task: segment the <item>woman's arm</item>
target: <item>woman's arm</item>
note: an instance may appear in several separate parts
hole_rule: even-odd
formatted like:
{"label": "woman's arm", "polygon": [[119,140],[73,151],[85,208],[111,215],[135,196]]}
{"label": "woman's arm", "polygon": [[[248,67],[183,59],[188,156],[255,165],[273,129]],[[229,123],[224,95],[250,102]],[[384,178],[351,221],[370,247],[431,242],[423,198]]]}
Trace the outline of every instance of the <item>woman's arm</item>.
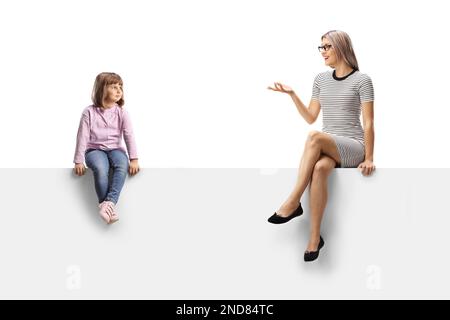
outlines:
{"label": "woman's arm", "polygon": [[311,100],[308,108],[306,108],[306,107],[300,99],[295,93],[293,90],[292,93],[289,94],[296,106],[298,111],[308,124],[310,124],[314,123],[317,119],[320,112],[320,104],[318,100],[312,99]]}
{"label": "woman's arm", "polygon": [[365,160],[369,160],[373,162],[374,144],[374,102],[372,101],[370,102],[366,102],[362,103],[363,126],[364,130],[365,150]]}
{"label": "woman's arm", "polygon": [[374,146],[374,109],[373,107],[375,102],[371,101],[369,102],[363,102],[362,105],[363,125],[364,129],[365,151],[365,160],[357,167],[360,168],[363,175],[368,176],[375,170],[375,166],[373,162]]}
{"label": "woman's arm", "polygon": [[315,99],[311,99],[308,109],[296,94],[292,88],[286,85],[276,82],[275,82],[273,87],[268,86],[268,89],[289,94],[296,106],[298,111],[308,124],[311,124],[315,122],[320,112],[320,105],[319,100]]}

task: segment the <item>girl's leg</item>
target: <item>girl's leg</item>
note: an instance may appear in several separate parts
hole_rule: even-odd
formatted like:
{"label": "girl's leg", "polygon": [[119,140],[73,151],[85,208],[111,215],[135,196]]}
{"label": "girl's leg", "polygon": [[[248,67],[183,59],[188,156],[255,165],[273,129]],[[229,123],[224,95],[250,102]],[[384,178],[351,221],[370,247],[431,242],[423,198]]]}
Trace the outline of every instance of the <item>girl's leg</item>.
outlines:
{"label": "girl's leg", "polygon": [[316,131],[312,131],[309,135],[305,144],[304,152],[300,163],[296,185],[286,201],[283,204],[277,212],[277,215],[284,217],[289,216],[298,206],[303,193],[311,179],[311,177],[314,166],[319,159],[321,155],[327,155],[338,163],[340,163],[340,156],[333,138],[328,134]]}
{"label": "girl's leg", "polygon": [[124,151],[117,149],[108,152],[108,157],[113,171],[112,176],[110,187],[106,196],[106,201],[111,201],[115,204],[117,203],[127,175],[129,165],[129,161],[127,156]]}
{"label": "girl's leg", "polygon": [[85,158],[87,166],[93,171],[94,177],[95,188],[97,195],[99,203],[103,202],[105,200],[108,190],[108,179],[109,171],[110,167],[109,162],[107,155],[104,151],[100,150],[94,150],[86,153]]}
{"label": "girl's leg", "polygon": [[320,239],[320,228],[323,215],[326,206],[328,191],[327,187],[328,177],[336,165],[336,161],[329,157],[323,155],[315,165],[313,171],[310,186],[310,208],[311,212],[310,239],[307,247],[307,251],[317,251]]}

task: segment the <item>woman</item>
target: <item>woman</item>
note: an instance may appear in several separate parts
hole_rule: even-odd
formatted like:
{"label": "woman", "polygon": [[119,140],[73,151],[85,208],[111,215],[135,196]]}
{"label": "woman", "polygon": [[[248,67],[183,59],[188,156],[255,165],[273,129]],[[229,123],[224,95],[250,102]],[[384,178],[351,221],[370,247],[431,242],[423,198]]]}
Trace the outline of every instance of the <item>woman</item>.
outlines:
{"label": "woman", "polygon": [[[318,47],[326,64],[335,70],[317,74],[314,82],[312,96],[308,109],[290,87],[280,83],[276,83],[268,89],[289,94],[296,106],[301,116],[310,124],[315,123],[321,109],[323,110],[323,132],[314,131],[309,134],[305,146],[298,173],[298,179],[293,191],[282,205],[267,221],[278,224],[287,222],[293,218],[302,214],[303,210],[300,203],[300,198],[310,182],[310,202],[311,216],[310,239],[304,255],[304,261],[312,261],[318,258],[320,249],[324,246],[324,241],[320,234],[320,226],[327,199],[327,179],[333,168],[337,167],[352,168],[359,168],[363,175],[368,176],[376,169],[373,162],[374,141],[373,108],[374,94],[371,78],[360,72],[349,35],[342,31],[332,30],[321,36],[322,44]],[[361,109],[363,118],[363,127],[360,121]]]}

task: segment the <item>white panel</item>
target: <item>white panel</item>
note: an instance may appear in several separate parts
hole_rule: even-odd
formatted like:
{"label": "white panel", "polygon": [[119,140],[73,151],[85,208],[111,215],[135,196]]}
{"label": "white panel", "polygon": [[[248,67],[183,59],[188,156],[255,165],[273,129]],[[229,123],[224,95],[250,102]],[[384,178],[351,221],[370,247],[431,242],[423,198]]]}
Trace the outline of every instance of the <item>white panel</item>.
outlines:
{"label": "white panel", "polygon": [[317,262],[307,264],[302,261],[308,237],[308,212],[307,193],[303,198],[304,215],[284,225],[271,225],[266,220],[283,200],[294,184],[297,171],[292,169],[143,169],[138,176],[128,179],[118,205],[120,221],[112,226],[105,225],[98,215],[91,173],[81,178],[75,177],[69,169],[0,169],[2,202],[1,209],[0,237],[2,260],[0,267],[0,298],[63,298],[235,299],[369,298],[448,298],[450,260],[446,244],[450,243],[447,182],[450,178],[450,169],[378,169],[372,177],[365,178],[355,169],[337,169],[329,178],[329,198],[322,233],[326,243]]}

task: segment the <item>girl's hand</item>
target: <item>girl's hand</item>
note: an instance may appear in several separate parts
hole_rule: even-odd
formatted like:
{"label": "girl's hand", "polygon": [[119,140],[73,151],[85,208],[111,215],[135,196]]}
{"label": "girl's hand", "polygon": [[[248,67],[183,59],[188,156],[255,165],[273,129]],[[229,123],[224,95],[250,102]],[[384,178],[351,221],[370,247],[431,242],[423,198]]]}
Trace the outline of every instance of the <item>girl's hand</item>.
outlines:
{"label": "girl's hand", "polygon": [[77,163],[79,164],[75,164],[74,171],[76,175],[81,176],[85,174],[86,168],[83,163]]}
{"label": "girl's hand", "polygon": [[136,159],[134,159],[130,161],[129,170],[129,174],[133,176],[134,175],[138,173],[140,169],[139,167],[138,160]]}
{"label": "girl's hand", "polygon": [[294,93],[293,89],[290,87],[286,85],[282,84],[278,82],[275,82],[273,87],[269,86],[268,89],[271,90],[286,93],[290,94]]}
{"label": "girl's hand", "polygon": [[358,167],[363,175],[366,176],[367,176],[371,175],[374,170],[375,170],[375,166],[371,160],[365,160],[365,161],[358,165]]}

